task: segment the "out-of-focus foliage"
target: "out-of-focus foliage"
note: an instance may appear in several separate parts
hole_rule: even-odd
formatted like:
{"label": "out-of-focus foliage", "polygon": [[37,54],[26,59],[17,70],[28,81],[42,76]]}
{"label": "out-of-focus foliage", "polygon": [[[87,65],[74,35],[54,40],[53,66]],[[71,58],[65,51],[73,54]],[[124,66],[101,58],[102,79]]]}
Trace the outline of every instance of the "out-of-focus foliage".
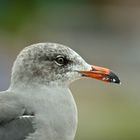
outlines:
{"label": "out-of-focus foliage", "polygon": [[76,140],[140,140],[140,89],[139,85],[140,57],[140,2],[136,0],[66,0],[32,0],[28,1],[22,0],[1,0],[0,3],[0,89],[3,90],[7,89],[10,83],[10,76],[12,64],[16,56],[22,48],[33,43],[44,42],[58,42],[69,46],[81,54],[89,63],[97,65],[112,68],[117,74],[118,72],[123,85],[106,84],[95,80],[87,79],[75,82],[71,87],[78,106],[79,114],[79,125],[77,133]]}

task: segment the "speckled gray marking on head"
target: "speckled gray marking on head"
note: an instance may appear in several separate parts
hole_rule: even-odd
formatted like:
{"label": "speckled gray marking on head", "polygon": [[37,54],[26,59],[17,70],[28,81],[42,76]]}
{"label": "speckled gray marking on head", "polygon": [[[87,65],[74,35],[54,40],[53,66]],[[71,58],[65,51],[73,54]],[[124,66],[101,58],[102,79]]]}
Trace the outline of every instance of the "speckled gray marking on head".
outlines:
{"label": "speckled gray marking on head", "polygon": [[[62,81],[60,82],[56,82],[59,83],[68,84],[75,79],[80,77],[80,74],[75,71],[78,70],[85,70],[89,69],[89,65],[75,52],[71,49],[65,46],[60,44],[50,43],[38,43],[40,44],[35,44],[25,48],[18,56],[14,64],[12,72],[12,79],[11,86],[16,86],[21,85],[21,83],[28,85],[28,83],[39,84],[46,84],[55,83],[55,81]],[[62,55],[66,57],[71,63],[69,63],[65,66],[61,67],[59,66],[54,62],[57,55]]]}

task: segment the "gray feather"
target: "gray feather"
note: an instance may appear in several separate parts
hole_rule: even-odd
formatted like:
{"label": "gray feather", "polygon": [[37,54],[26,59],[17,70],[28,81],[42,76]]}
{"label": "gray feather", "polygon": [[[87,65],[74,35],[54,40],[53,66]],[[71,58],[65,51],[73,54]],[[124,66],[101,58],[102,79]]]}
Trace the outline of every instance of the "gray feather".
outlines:
{"label": "gray feather", "polygon": [[7,91],[0,93],[0,140],[24,140],[29,134],[34,132],[34,131],[33,127],[32,122],[34,118],[33,116],[27,116],[29,117],[22,116],[24,115],[26,111],[23,104],[20,101],[18,97],[18,96],[11,92]]}
{"label": "gray feather", "polygon": [[0,140],[24,140],[29,134],[34,132],[35,131],[33,127],[32,122],[34,117],[26,117],[28,118],[20,117],[22,118],[18,118],[7,123],[0,125]]}

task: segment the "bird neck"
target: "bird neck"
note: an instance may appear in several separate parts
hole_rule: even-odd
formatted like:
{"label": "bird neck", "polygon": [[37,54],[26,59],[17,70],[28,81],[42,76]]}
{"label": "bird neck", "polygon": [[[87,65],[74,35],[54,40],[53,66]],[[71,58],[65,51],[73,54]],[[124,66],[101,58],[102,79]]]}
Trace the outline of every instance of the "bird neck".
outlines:
{"label": "bird neck", "polygon": [[[48,85],[50,86],[38,85],[31,85],[25,88],[22,87],[18,88],[11,89],[15,91],[13,92],[18,94],[18,95],[22,100],[29,110],[26,111],[28,112],[32,112],[32,110],[34,111],[36,115],[36,119],[34,120],[35,128],[37,128],[36,132],[39,132],[39,137],[45,135],[45,139],[54,140],[73,140],[74,138],[77,127],[77,110],[75,102],[73,97],[68,87],[64,86]],[[33,136],[36,137],[36,136],[37,135]]]}
{"label": "bird neck", "polygon": [[35,90],[39,90],[54,89],[68,89],[69,87],[70,86],[66,83],[62,83],[61,81],[56,81],[52,82],[54,81],[47,83],[42,83],[35,81],[36,82],[32,81],[24,81],[14,82],[12,81],[10,86],[9,89],[11,91],[16,91],[14,90],[19,91],[20,91],[24,90],[22,91],[28,90],[26,91]]}

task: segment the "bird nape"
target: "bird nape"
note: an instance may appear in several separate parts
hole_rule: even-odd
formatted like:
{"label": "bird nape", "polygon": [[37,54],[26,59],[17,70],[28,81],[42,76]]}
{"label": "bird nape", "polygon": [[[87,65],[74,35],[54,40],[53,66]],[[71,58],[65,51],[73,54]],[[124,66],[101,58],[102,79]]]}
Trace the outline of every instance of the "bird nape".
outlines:
{"label": "bird nape", "polygon": [[12,68],[11,84],[8,90],[0,93],[0,140],[74,140],[75,135],[78,121],[77,116],[77,108],[73,97],[69,89],[69,84],[76,80],[84,77],[88,77],[97,79],[105,82],[116,83],[120,83],[119,78],[109,69],[91,65],[86,62],[82,57],[70,48],[60,44],[52,43],[39,43],[27,47],[21,51],[14,63],[13,70]]}

